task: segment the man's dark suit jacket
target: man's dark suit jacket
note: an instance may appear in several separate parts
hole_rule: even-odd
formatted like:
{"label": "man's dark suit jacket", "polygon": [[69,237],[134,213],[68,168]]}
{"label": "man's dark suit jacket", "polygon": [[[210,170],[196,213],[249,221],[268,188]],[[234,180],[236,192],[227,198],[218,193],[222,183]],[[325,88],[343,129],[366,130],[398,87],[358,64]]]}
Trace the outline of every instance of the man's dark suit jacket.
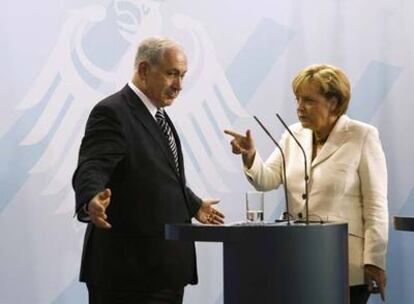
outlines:
{"label": "man's dark suit jacket", "polygon": [[78,166],[73,177],[73,185],[76,195],[76,209],[79,216],[83,207],[98,193],[109,187],[113,193],[107,210],[108,220],[112,226],[110,230],[100,229],[89,222],[85,235],[80,277],[81,281],[115,290],[147,290],[163,288],[179,288],[189,284],[197,284],[197,278],[195,250],[193,242],[169,241],[164,239],[164,224],[169,223],[189,223],[201,205],[201,200],[186,185],[183,160],[179,138],[169,118],[167,118],[172,128],[178,148],[180,175],[176,172],[174,160],[165,137],[157,123],[143,103],[128,85],[121,90],[98,103],[90,114],[80,149]]}

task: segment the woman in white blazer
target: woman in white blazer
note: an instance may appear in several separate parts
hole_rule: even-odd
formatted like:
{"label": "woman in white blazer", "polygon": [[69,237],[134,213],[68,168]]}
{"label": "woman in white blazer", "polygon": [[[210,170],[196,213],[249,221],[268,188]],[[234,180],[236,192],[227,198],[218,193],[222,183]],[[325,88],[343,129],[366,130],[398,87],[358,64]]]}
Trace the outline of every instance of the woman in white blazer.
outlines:
{"label": "woman in white blazer", "polygon": [[[351,304],[366,303],[376,282],[384,300],[386,283],[385,260],[388,238],[387,177],[386,164],[377,129],[367,124],[351,119],[345,115],[350,99],[350,86],[346,75],[339,69],[333,66],[324,64],[310,66],[299,72],[292,82],[293,89],[297,102],[297,114],[300,122],[290,127],[304,148],[308,159],[312,160],[308,169],[309,207],[309,218],[314,219],[347,221],[349,228],[349,256],[350,292]],[[249,181],[257,190],[264,191],[273,190],[283,183],[282,174],[282,161],[280,152],[276,149],[265,162],[256,150],[253,139],[249,130],[243,135],[230,130],[224,131],[233,137],[231,144],[233,153],[242,155],[245,173]],[[289,200],[291,204],[291,214],[298,218],[306,216],[303,196],[304,186],[304,165],[302,152],[291,136],[286,131],[281,138],[281,145],[286,157],[287,178],[289,185]]]}

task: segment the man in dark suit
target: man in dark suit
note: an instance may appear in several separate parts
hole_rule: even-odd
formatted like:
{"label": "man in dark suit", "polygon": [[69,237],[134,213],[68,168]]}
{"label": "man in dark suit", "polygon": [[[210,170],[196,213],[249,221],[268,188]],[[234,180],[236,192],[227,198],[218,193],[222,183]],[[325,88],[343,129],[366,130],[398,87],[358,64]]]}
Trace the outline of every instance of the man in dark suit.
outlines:
{"label": "man in dark suit", "polygon": [[90,114],[80,149],[78,166],[73,177],[73,185],[76,195],[76,211],[79,220],[88,222],[84,243],[80,280],[87,283],[90,304],[117,303],[182,303],[184,285],[197,283],[196,261],[194,244],[190,242],[164,240],[164,227],[165,223],[190,223],[193,216],[202,223],[222,224],[224,216],[212,206],[219,200],[198,198],[186,185],[183,158],[179,139],[175,129],[164,108],[171,105],[182,88],[182,82],[187,69],[187,60],[182,47],[172,40],[161,38],[148,38],[140,44],[135,60],[135,70],[133,78],[123,89],[98,103]]}

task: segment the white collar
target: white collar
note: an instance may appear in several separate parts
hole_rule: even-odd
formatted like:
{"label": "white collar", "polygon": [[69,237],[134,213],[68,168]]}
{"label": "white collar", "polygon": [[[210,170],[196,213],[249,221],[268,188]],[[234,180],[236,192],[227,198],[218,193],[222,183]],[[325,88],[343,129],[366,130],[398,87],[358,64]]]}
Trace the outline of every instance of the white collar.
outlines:
{"label": "white collar", "polygon": [[157,108],[143,92],[136,86],[134,84],[132,81],[129,81],[128,84],[130,88],[134,91],[141,100],[148,110],[154,119],[155,119],[155,115],[157,111]]}

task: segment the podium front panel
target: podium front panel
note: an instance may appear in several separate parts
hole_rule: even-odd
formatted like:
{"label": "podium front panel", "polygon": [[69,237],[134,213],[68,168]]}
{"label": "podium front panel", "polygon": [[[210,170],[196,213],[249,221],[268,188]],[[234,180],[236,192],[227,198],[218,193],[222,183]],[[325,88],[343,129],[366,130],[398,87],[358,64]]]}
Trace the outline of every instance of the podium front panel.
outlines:
{"label": "podium front panel", "polygon": [[170,239],[223,242],[224,298],[224,304],[235,304],[255,303],[266,304],[333,304],[348,304],[348,236],[346,223],[329,223],[325,224],[298,225],[272,224],[257,226],[229,226],[193,225],[166,225],[166,237]]}

